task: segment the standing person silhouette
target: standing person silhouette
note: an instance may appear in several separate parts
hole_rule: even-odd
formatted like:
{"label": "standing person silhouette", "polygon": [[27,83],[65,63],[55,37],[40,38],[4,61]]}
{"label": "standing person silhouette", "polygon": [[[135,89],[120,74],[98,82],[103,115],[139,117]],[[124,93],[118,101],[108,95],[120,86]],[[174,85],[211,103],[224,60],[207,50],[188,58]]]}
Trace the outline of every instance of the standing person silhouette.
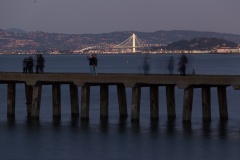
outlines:
{"label": "standing person silhouette", "polygon": [[27,57],[25,57],[22,63],[23,71],[23,73],[27,73],[27,67],[28,63],[27,65],[28,61]]}
{"label": "standing person silhouette", "polygon": [[169,71],[169,74],[172,75],[174,70],[174,61],[173,56],[171,56],[168,61],[168,66],[167,67]]}
{"label": "standing person silhouette", "polygon": [[45,63],[45,59],[41,53],[38,57],[37,62],[38,60],[39,69],[40,73],[43,73],[44,71]]}
{"label": "standing person silhouette", "polygon": [[182,54],[179,60],[179,68],[180,74],[181,76],[185,76],[186,75],[185,71],[186,73],[186,65],[188,62],[187,58],[185,54]]}
{"label": "standing person silhouette", "polygon": [[143,70],[145,75],[149,74],[150,67],[149,64],[150,66],[149,62],[150,64],[150,59],[147,53],[146,55],[145,53],[144,57],[143,66]]}
{"label": "standing person silhouette", "polygon": [[97,75],[97,70],[96,72],[98,62],[97,55],[95,53],[93,56],[93,74],[96,75]]}
{"label": "standing person silhouette", "polygon": [[96,72],[96,68],[98,61],[97,57],[96,56],[96,55],[89,54],[91,55],[89,56],[88,57],[90,69],[90,74],[92,75],[96,75],[97,73]]}
{"label": "standing person silhouette", "polygon": [[28,73],[32,73],[31,74],[33,73],[33,68],[34,64],[32,56],[29,56],[27,60],[27,67]]}
{"label": "standing person silhouette", "polygon": [[39,65],[38,58],[39,60],[39,55],[38,53],[35,57],[35,66],[36,74],[38,74],[39,70]]}

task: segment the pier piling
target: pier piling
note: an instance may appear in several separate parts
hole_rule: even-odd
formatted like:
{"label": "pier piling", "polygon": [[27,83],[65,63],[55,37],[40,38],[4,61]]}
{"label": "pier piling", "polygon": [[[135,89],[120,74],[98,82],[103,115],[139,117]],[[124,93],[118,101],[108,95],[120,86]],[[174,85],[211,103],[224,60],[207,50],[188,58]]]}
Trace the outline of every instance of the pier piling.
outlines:
{"label": "pier piling", "polygon": [[211,97],[210,88],[209,86],[206,86],[202,87],[202,113],[203,121],[211,121]]}
{"label": "pier piling", "polygon": [[107,84],[103,84],[101,85],[100,86],[100,118],[104,118],[104,119],[108,118],[108,92],[109,94],[108,90],[108,86]]}
{"label": "pier piling", "polygon": [[41,98],[42,88],[42,84],[37,84],[33,86],[33,99],[32,106],[31,117],[35,119],[39,119],[40,108]]}
{"label": "pier piling", "polygon": [[70,86],[70,93],[71,109],[71,115],[74,117],[78,117],[79,115],[79,105],[78,90],[78,86],[74,85],[76,84],[71,83]]}
{"label": "pier piling", "polygon": [[60,84],[58,83],[53,83],[52,86],[52,96],[53,112],[53,117],[56,118],[60,118],[61,116],[61,91]]}
{"label": "pier piling", "polygon": [[89,109],[90,93],[90,86],[89,84],[85,84],[82,86],[81,95],[81,119],[86,120],[90,119],[89,118]]}
{"label": "pier piling", "polygon": [[131,121],[139,121],[140,109],[140,104],[141,90],[140,86],[137,85],[133,87],[132,90],[132,101],[131,116]]}
{"label": "pier piling", "polygon": [[158,120],[159,118],[159,101],[158,94],[159,96],[158,91],[158,85],[151,85],[150,88],[150,118],[153,120]]}
{"label": "pier piling", "polygon": [[120,117],[127,117],[128,113],[127,112],[127,105],[126,92],[124,84],[118,84],[117,87],[118,96],[119,112]]}
{"label": "pier piling", "polygon": [[9,82],[8,84],[7,99],[7,118],[8,116],[10,118],[15,117],[15,107],[16,91],[16,84],[13,82]]}
{"label": "pier piling", "polygon": [[168,119],[174,119],[176,118],[175,103],[175,92],[174,87],[176,86],[172,85],[167,85],[166,88],[166,93],[167,105],[167,109]]}
{"label": "pier piling", "polygon": [[218,95],[219,107],[220,119],[223,120],[227,120],[228,118],[227,102],[226,87],[227,86],[219,86],[217,87]]}
{"label": "pier piling", "polygon": [[184,89],[184,94],[183,109],[183,121],[186,122],[190,122],[191,120],[192,112],[193,96],[193,87],[188,87]]}
{"label": "pier piling", "polygon": [[33,96],[33,87],[34,86],[30,85],[25,84],[25,90],[26,100],[27,114],[28,117],[31,117],[32,104]]}

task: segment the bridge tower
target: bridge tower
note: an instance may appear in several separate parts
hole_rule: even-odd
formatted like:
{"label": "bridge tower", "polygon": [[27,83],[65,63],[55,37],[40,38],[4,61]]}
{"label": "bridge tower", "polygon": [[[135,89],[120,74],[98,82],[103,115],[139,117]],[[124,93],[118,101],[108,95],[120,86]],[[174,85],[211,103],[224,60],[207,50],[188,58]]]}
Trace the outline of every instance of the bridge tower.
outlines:
{"label": "bridge tower", "polygon": [[132,38],[132,43],[133,45],[132,48],[133,46],[132,51],[134,53],[136,53],[136,37],[135,33],[133,33]]}

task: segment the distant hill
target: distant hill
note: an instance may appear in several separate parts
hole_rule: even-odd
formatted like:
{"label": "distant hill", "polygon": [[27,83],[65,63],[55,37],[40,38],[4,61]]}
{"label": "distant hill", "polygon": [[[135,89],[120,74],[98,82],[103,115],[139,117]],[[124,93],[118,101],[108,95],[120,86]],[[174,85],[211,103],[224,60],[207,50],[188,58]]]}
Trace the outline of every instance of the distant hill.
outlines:
{"label": "distant hill", "polygon": [[114,32],[98,34],[63,34],[59,33],[35,32],[26,32],[20,29],[13,28],[8,30],[0,30],[0,51],[8,51],[17,50],[21,51],[37,50],[41,51],[58,50],[66,50],[64,51],[82,49],[91,46],[112,46],[120,43],[124,41],[128,38],[134,33],[144,42],[147,44],[162,44],[167,45],[179,41],[184,40],[188,41],[194,39],[203,38],[213,38],[222,39],[233,42],[240,45],[240,35],[223,33],[211,32],[190,31],[186,30],[179,30],[165,31],[161,30],[154,32],[142,32],[134,31]]}
{"label": "distant hill", "polygon": [[25,31],[17,28],[11,28],[6,30],[7,31],[17,33],[29,33]]}
{"label": "distant hill", "polygon": [[150,42],[160,42],[167,45],[167,44],[178,41],[183,40],[190,40],[196,38],[200,38],[204,37],[209,38],[218,38],[223,39],[234,42],[238,44],[240,44],[240,35],[234,34],[223,33],[211,32],[196,31],[184,30],[173,30],[169,31],[159,30],[159,31],[147,33],[148,32],[135,32],[137,36],[141,39],[141,37],[145,37],[144,39]]}
{"label": "distant hill", "polygon": [[215,47],[236,47],[239,45],[233,42],[229,41],[228,41],[224,39],[216,38],[195,38],[191,40],[182,40],[168,44],[166,47],[167,50],[210,50],[214,48]]}

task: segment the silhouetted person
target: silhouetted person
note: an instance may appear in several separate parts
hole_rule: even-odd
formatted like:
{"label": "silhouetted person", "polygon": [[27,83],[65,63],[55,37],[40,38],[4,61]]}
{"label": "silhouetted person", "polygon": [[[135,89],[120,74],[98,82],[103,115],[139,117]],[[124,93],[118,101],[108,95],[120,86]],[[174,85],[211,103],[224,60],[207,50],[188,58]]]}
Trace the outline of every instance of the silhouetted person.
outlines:
{"label": "silhouetted person", "polygon": [[39,71],[39,65],[38,60],[39,54],[37,54],[35,58],[35,68],[37,74]]}
{"label": "silhouetted person", "polygon": [[92,75],[96,75],[97,73],[96,72],[96,68],[98,61],[97,57],[95,56],[97,55],[92,55],[92,54],[88,57],[90,69],[90,74]]}
{"label": "silhouetted person", "polygon": [[37,59],[37,61],[39,68],[40,73],[43,73],[44,71],[45,64],[45,60],[42,54],[40,54]]}
{"label": "silhouetted person", "polygon": [[179,60],[179,67],[180,75],[185,76],[186,75],[185,70],[186,72],[186,65],[188,62],[186,55],[182,54]]}
{"label": "silhouetted person", "polygon": [[98,55],[94,54],[94,65],[93,63],[94,69],[94,74],[97,75],[97,69],[98,61],[97,56]]}
{"label": "silhouetted person", "polygon": [[167,67],[169,71],[169,74],[173,74],[174,68],[174,61],[173,56],[171,56],[168,61],[168,66]]}
{"label": "silhouetted person", "polygon": [[149,68],[150,59],[148,55],[149,54],[145,54],[143,64],[143,70],[145,75],[148,74],[149,74],[150,66]]}
{"label": "silhouetted person", "polygon": [[27,73],[27,67],[28,61],[27,57],[25,57],[22,63],[23,71],[23,73]]}
{"label": "silhouetted person", "polygon": [[33,68],[34,64],[32,56],[29,56],[27,60],[27,67],[28,73],[33,73]]}

